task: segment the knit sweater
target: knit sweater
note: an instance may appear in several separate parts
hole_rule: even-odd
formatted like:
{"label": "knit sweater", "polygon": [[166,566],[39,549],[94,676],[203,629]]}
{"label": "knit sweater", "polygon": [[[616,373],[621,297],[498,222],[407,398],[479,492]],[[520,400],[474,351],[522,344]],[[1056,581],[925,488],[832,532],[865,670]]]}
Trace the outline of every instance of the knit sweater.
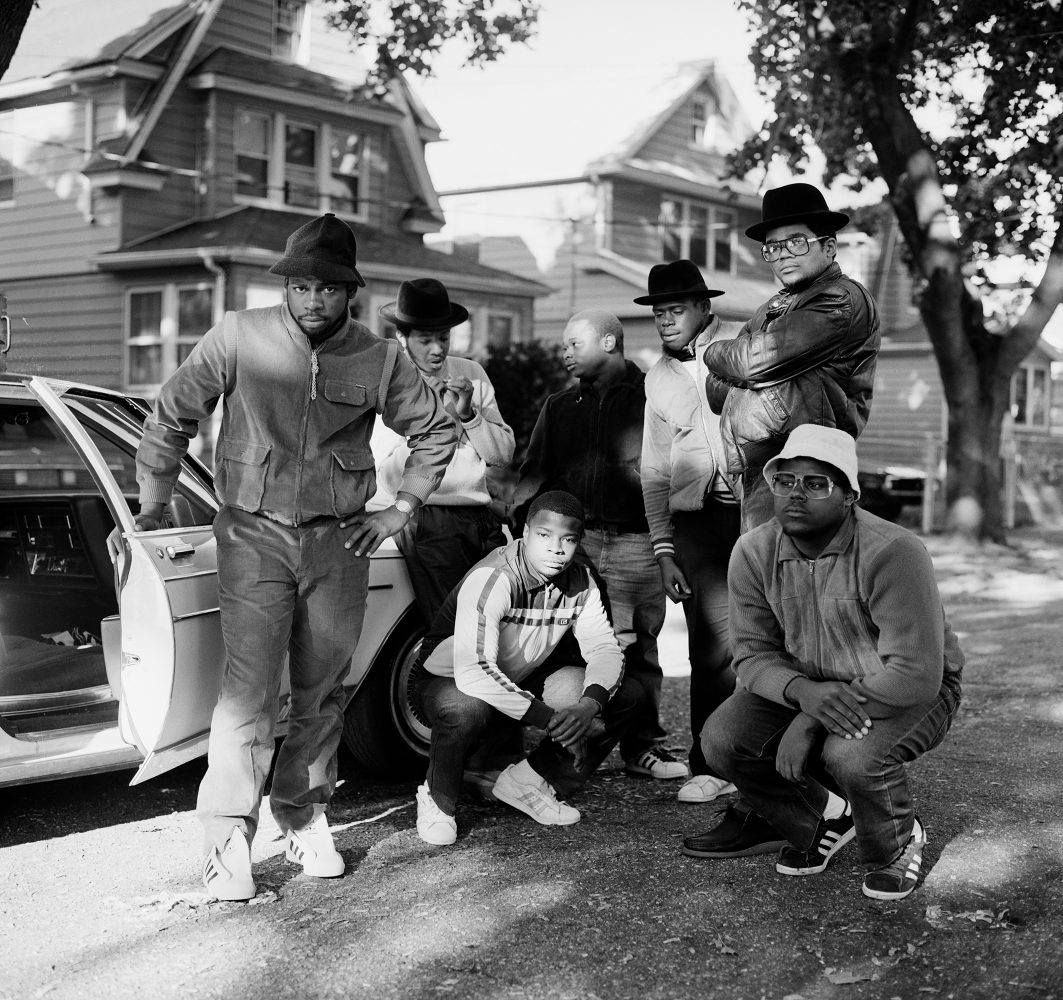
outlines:
{"label": "knit sweater", "polygon": [[739,684],[750,692],[780,704],[789,704],[783,693],[795,677],[850,682],[853,690],[869,699],[865,707],[871,717],[886,717],[905,707],[929,701],[936,695],[947,672],[958,682],[965,659],[944,614],[929,553],[915,534],[855,507],[823,551],[815,560],[803,556],[775,519],[741,536],[732,554],[729,571],[731,643]]}
{"label": "knit sweater", "polygon": [[554,713],[543,701],[521,687],[521,683],[542,665],[571,629],[587,666],[584,693],[604,706],[622,682],[624,659],[603,606],[600,591],[586,565],[573,563],[551,580],[540,579],[527,564],[520,538],[479,561],[442,607],[422,645],[421,662],[430,674],[452,677],[460,691],[484,701],[499,711],[526,724],[545,727]]}

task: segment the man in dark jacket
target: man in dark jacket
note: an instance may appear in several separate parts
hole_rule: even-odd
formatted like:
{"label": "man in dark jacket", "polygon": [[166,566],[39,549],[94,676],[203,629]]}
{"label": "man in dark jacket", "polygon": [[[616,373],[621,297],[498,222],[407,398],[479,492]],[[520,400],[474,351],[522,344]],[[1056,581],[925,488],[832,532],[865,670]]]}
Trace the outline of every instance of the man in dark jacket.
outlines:
{"label": "man in dark jacket", "polygon": [[746,235],[762,244],[760,253],[784,287],[756,311],[734,340],[709,344],[703,356],[708,369],[707,394],[713,410],[719,413],[729,473],[740,477],[743,532],[773,518],[772,498],[761,473],[766,463],[780,451],[789,432],[797,425],[811,423],[839,428],[858,438],[868,419],[880,339],[878,314],[873,299],[862,285],[843,274],[835,260],[837,248],[836,232],[850,221],[846,214],[830,211],[821,192],[811,184],[795,183],[768,191],[763,198],[762,221],[746,229]]}
{"label": "man in dark jacket", "polygon": [[625,655],[627,672],[647,690],[639,721],[621,741],[620,750],[629,774],[662,779],[687,777],[687,767],[659,745],[666,734],[658,721],[662,675],[656,642],[665,617],[665,599],[647,523],[640,474],[645,403],[645,375],[623,355],[623,329],[617,317],[602,310],[585,310],[572,316],[563,334],[565,365],[579,384],[551,395],[545,403],[534,428],[514,496],[513,511],[516,530],[521,530],[528,505],[542,492],[562,490],[575,495],[587,512],[580,552],[599,574],[613,627]]}

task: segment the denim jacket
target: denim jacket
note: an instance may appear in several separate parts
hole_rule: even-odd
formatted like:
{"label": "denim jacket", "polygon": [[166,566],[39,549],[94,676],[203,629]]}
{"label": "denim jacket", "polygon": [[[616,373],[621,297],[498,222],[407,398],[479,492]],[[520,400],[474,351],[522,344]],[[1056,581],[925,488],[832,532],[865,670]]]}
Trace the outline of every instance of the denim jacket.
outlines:
{"label": "denim jacket", "polygon": [[454,425],[438,398],[406,357],[354,320],[313,350],[286,305],[227,313],[222,322],[208,331],[160,392],[136,456],[141,502],[168,502],[190,439],[197,433],[199,422],[210,415],[219,397],[225,397],[215,460],[215,486],[221,502],[253,513],[262,511],[286,523],[299,524],[322,515],[344,516],[361,510],[376,490],[375,465],[369,442],[377,412],[386,424],[409,439],[411,450],[399,488],[424,501],[439,484],[456,445]]}

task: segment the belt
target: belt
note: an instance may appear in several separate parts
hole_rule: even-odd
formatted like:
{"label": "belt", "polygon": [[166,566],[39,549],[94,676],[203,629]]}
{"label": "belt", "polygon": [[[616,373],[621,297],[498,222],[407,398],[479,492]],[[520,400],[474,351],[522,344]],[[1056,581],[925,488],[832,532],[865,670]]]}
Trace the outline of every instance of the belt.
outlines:
{"label": "belt", "polygon": [[298,527],[308,527],[325,521],[332,520],[338,521],[344,519],[335,515],[321,514],[297,523],[283,515],[273,511],[261,509],[253,513],[258,516],[284,526],[293,528]]}
{"label": "belt", "polygon": [[584,523],[584,530],[600,531],[613,534],[640,533],[648,533],[648,523],[643,519],[637,519],[625,521],[608,521],[600,519],[586,519]]}

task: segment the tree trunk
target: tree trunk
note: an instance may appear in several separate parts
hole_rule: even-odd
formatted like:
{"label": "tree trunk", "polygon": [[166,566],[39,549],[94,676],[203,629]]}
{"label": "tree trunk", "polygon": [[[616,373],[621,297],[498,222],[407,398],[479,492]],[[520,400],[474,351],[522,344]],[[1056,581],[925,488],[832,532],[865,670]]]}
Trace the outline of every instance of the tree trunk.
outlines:
{"label": "tree trunk", "polygon": [[0,5],[0,79],[5,75],[14,54],[31,11],[35,4],[35,0],[5,0]]}

